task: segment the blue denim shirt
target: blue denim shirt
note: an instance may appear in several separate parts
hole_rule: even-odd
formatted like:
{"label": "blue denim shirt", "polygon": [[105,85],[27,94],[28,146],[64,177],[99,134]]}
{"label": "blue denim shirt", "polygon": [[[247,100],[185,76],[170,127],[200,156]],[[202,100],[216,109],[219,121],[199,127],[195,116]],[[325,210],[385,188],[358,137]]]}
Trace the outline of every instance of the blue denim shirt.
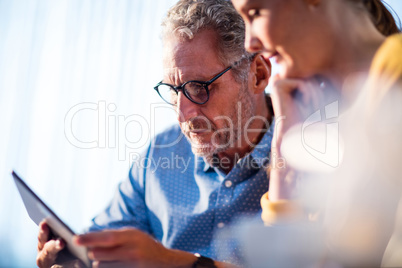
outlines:
{"label": "blue denim shirt", "polygon": [[196,253],[216,259],[219,255],[213,241],[215,232],[224,228],[240,216],[259,216],[261,211],[260,198],[268,189],[268,180],[265,169],[268,165],[274,124],[272,124],[259,143],[251,153],[241,159],[227,175],[206,163],[202,157],[195,156],[192,152],[190,144],[181,132],[179,126],[175,126],[156,136],[148,148],[133,164],[130,170],[128,178],[120,184],[114,197],[108,207],[93,220],[91,231],[107,228],[136,227],[152,235],[166,247]]}

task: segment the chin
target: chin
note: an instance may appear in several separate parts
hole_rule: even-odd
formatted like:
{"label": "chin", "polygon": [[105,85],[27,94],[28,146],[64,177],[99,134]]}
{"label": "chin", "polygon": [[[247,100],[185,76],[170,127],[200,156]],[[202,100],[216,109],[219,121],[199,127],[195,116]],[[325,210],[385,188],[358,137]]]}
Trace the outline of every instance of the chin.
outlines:
{"label": "chin", "polygon": [[229,146],[222,146],[216,147],[213,145],[209,143],[207,144],[193,144],[191,145],[192,151],[195,155],[202,157],[211,157],[215,154],[217,154],[224,151],[228,149]]}
{"label": "chin", "polygon": [[192,137],[188,133],[184,133],[191,146],[192,152],[198,156],[207,158],[217,154],[225,151],[233,146],[233,142],[230,142],[230,137],[229,133],[225,134],[226,135],[221,134],[214,137]]}
{"label": "chin", "polygon": [[214,153],[214,148],[212,146],[208,145],[192,145],[191,148],[192,148],[192,152],[197,156],[204,157],[212,156]]}

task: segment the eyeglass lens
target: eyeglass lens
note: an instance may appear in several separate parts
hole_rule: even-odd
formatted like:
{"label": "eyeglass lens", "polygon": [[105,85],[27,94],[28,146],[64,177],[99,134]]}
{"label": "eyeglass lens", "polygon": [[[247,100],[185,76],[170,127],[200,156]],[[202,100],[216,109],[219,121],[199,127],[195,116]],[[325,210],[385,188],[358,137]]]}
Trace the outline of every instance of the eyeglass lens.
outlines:
{"label": "eyeglass lens", "polygon": [[[183,88],[183,92],[186,96],[187,97],[194,102],[199,103],[205,103],[208,99],[208,93],[204,85],[200,83],[196,82],[189,82],[185,84]],[[172,87],[168,85],[160,84],[158,88],[159,93],[164,100],[169,103],[175,105],[177,104],[178,95]]]}

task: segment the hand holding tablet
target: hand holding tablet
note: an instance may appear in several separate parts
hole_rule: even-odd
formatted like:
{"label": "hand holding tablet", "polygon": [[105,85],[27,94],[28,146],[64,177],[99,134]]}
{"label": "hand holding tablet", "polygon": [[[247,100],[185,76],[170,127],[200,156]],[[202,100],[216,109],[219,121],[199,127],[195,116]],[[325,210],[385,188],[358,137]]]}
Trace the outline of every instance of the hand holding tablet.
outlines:
{"label": "hand holding tablet", "polygon": [[[87,255],[87,248],[77,245],[72,241],[75,234],[46,204],[34,193],[18,175],[13,171],[12,173],[13,177],[27,211],[31,219],[39,226],[41,222],[45,222],[49,228],[50,233],[49,238],[62,238],[66,246],[63,251],[64,255],[70,255],[71,257],[75,257],[88,267],[91,267],[91,262]],[[42,224],[40,228],[43,228]]]}

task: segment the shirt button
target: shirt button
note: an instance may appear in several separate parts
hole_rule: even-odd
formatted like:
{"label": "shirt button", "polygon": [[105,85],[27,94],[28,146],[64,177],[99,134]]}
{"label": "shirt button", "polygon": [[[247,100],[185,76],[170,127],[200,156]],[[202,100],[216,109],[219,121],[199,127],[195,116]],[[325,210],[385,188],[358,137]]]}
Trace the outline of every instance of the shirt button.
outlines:
{"label": "shirt button", "polygon": [[222,222],[221,222],[217,224],[218,229],[219,228],[222,228],[226,225]]}
{"label": "shirt button", "polygon": [[228,189],[229,188],[233,185],[232,181],[228,180],[225,181],[225,185]]}

